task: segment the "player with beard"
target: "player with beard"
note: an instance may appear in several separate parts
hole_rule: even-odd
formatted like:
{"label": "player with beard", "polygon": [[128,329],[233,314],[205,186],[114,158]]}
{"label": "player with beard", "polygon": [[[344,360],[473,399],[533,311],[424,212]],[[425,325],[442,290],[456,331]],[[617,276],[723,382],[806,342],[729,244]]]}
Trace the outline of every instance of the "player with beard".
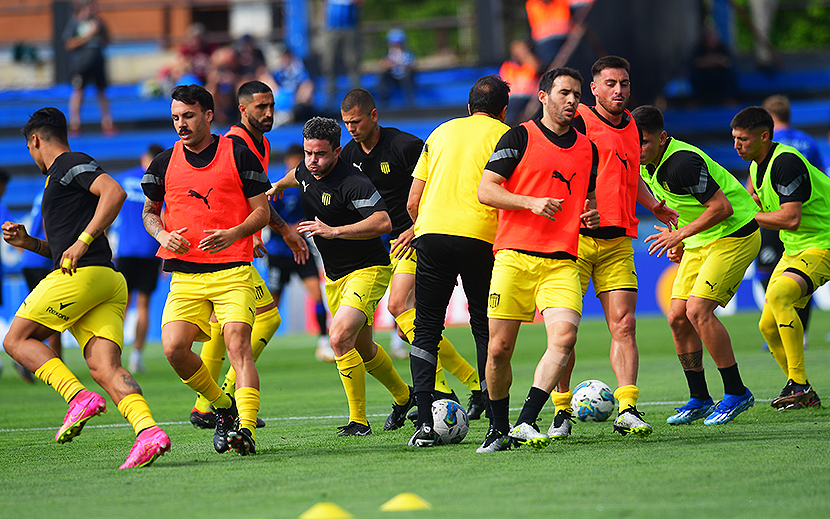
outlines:
{"label": "player with beard", "polygon": [[[240,86],[237,95],[239,103],[240,123],[231,127],[225,135],[234,142],[247,147],[257,156],[267,176],[270,153],[270,144],[264,133],[270,131],[273,125],[274,99],[271,89],[261,81],[250,81]],[[250,269],[254,284],[256,303],[256,318],[252,331],[251,341],[253,358],[255,363],[281,323],[279,311],[270,291],[262,277],[252,263]],[[200,357],[213,378],[217,381],[225,359],[226,346],[216,316],[212,315],[210,320],[211,339],[203,344]],[[308,257],[308,247],[304,240],[287,224],[269,204],[270,214],[269,226],[282,236],[294,254],[294,260],[303,264]],[[206,398],[199,394],[190,415],[190,421],[194,426],[207,429],[215,427],[214,415]],[[230,366],[221,389],[232,397],[235,393],[236,371]],[[263,248],[258,231],[254,239],[255,254],[261,256]],[[266,423],[257,416],[257,428],[264,427]]]}
{"label": "player with beard", "polygon": [[[653,430],[642,418],[636,406],[640,390],[636,387],[639,359],[635,335],[635,313],[637,297],[637,281],[632,240],[637,237],[638,220],[634,214],[637,201],[652,211],[662,223],[677,223],[677,213],[655,199],[639,175],[640,137],[635,123],[626,109],[630,95],[630,66],[626,59],[616,56],[604,56],[592,65],[591,91],[597,103],[593,108],[580,103],[573,126],[596,144],[599,152],[599,165],[596,190],[597,206],[601,219],[598,229],[581,229],[578,260],[583,296],[591,279],[602,306],[611,336],[610,361],[617,378],[617,388],[614,395],[619,404],[619,413],[613,429],[623,435],[630,433],[644,437]],[[556,390],[551,396],[555,406],[555,418],[547,434],[552,438],[565,438],[571,433],[570,381],[575,359],[573,352]]]}

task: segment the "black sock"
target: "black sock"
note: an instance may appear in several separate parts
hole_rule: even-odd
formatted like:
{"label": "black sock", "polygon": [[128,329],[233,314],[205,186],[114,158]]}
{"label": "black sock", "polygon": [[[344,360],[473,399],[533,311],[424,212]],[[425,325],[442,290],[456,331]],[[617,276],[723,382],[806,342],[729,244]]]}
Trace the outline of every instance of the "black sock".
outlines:
{"label": "black sock", "polygon": [[705,400],[711,398],[705,378],[704,371],[683,370],[686,377],[690,392],[690,397]]}
{"label": "black sock", "polygon": [[533,424],[535,423],[542,409],[551,396],[543,390],[535,387],[531,387],[523,407],[517,420],[516,424],[524,423]]}
{"label": "black sock", "polygon": [[502,399],[490,401],[493,416],[491,424],[497,430],[502,433],[506,433],[509,432],[509,396]]}
{"label": "black sock", "polygon": [[418,414],[417,423],[415,424],[416,428],[423,424],[429,425],[431,428],[433,424],[433,418],[431,408],[432,408],[433,396],[432,392],[429,391],[425,392],[421,392],[415,393],[415,398],[418,408]]}
{"label": "black sock", "polygon": [[723,380],[724,389],[724,393],[739,396],[743,395],[746,391],[746,388],[743,383],[738,370],[737,364],[726,368],[718,368],[719,371]]}

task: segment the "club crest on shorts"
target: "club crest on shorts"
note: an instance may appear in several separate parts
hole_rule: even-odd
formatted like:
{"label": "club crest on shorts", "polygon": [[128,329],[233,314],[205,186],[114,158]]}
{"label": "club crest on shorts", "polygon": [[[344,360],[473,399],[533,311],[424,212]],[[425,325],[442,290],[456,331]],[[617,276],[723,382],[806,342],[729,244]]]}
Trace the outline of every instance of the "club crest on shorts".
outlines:
{"label": "club crest on shorts", "polygon": [[495,309],[499,304],[500,300],[500,294],[494,292],[489,295],[488,304],[489,308]]}

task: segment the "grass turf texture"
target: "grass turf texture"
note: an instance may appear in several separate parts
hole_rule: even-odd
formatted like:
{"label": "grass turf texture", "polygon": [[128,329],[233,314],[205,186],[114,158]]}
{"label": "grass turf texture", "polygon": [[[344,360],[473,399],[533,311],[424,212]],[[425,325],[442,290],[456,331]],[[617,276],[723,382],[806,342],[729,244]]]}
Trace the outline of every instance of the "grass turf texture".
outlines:
{"label": "grass turf texture", "polygon": [[[257,454],[246,458],[213,452],[210,431],[196,430],[186,421],[195,395],[177,379],[157,345],[149,345],[145,355],[148,372],[136,376],[157,420],[171,437],[173,450],[147,469],[118,471],[134,440],[133,432],[108,398],[108,413],[91,420],[79,437],[63,446],[52,439],[66,409],[63,399],[41,382],[29,387],[17,377],[6,355],[0,388],[0,517],[185,517],[296,518],[317,502],[333,502],[359,518],[394,517],[395,512],[380,512],[379,506],[401,492],[414,492],[432,504],[432,510],[406,512],[406,518],[500,518],[512,516],[621,517],[822,517],[830,505],[829,409],[777,412],[768,405],[787,381],[770,355],[761,351],[756,313],[725,317],[744,381],[756,396],[756,406],[725,426],[668,426],[664,420],[689,397],[665,319],[640,319],[637,326],[640,351],[640,409],[655,429],[649,438],[622,437],[611,432],[611,423],[576,423],[572,436],[538,453],[526,448],[486,456],[474,452],[485,436],[486,420],[473,422],[463,444],[426,449],[406,448],[412,425],[391,433],[382,430],[392,399],[378,383],[367,376],[368,410],[374,434],[364,438],[335,438],[336,426],[346,424],[346,400],[334,366],[314,361],[315,337],[297,336],[274,339],[258,361],[263,395],[260,415],[268,424],[257,433]],[[603,321],[587,320],[581,325],[573,384],[594,377],[616,387],[607,359],[609,336]],[[515,354],[511,419],[516,419],[544,344],[544,327],[524,325]],[[824,339],[830,331],[830,312],[813,312],[806,368],[819,395],[830,405],[830,345]],[[470,362],[474,359],[472,340],[467,328],[452,328],[446,333]],[[90,389],[101,391],[91,379],[77,349],[65,353],[68,365]],[[722,393],[721,379],[707,354],[705,361],[710,390],[716,401]],[[458,381],[448,377],[464,403],[469,393]],[[394,361],[399,371],[409,380],[408,361]],[[543,412],[542,430],[548,427],[553,413],[550,406]]]}

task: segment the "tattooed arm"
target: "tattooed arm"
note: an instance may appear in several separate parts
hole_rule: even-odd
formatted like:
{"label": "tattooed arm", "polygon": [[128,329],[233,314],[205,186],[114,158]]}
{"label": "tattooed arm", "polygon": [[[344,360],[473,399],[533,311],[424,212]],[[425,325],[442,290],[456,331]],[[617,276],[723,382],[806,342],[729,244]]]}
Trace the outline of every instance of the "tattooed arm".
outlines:
{"label": "tattooed arm", "polygon": [[190,242],[180,234],[187,231],[187,227],[177,230],[168,232],[164,229],[164,225],[161,219],[161,212],[164,202],[154,201],[146,197],[142,215],[143,222],[146,230],[152,236],[159,242],[162,247],[175,253],[184,254],[190,250]]}

